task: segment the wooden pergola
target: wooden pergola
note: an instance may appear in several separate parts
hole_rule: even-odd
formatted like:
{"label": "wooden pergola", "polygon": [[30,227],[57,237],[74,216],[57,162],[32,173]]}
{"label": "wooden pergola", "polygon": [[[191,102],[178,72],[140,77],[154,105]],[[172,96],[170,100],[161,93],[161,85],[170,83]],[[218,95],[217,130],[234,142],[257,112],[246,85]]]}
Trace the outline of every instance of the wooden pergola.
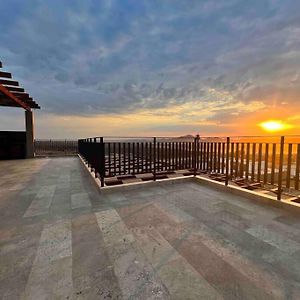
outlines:
{"label": "wooden pergola", "polygon": [[34,130],[33,109],[40,109],[40,106],[31,98],[29,94],[25,92],[24,88],[20,87],[18,81],[12,80],[12,75],[8,72],[2,71],[2,63],[0,60],[0,106],[13,107],[19,107],[25,109],[26,140],[26,157],[29,158],[34,157]]}

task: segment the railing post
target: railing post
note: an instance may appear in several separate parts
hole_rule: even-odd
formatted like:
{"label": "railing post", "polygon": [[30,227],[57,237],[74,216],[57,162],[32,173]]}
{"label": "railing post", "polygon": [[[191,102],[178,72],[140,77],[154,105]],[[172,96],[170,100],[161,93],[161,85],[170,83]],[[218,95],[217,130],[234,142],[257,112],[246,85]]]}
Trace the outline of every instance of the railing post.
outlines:
{"label": "railing post", "polygon": [[198,175],[197,174],[197,157],[198,153],[197,152],[198,147],[197,146],[199,139],[199,135],[197,135],[194,139],[193,160],[193,164],[194,176]]}
{"label": "railing post", "polygon": [[93,140],[93,148],[92,153],[93,157],[92,161],[93,159],[94,168],[95,178],[97,178],[97,170],[98,172],[97,168],[98,170],[97,165],[97,141],[95,137]]}
{"label": "railing post", "polygon": [[283,136],[281,137],[280,148],[280,152],[279,165],[278,182],[278,187],[277,200],[279,200],[280,201],[282,197],[282,183],[283,171],[284,153],[285,137]]}
{"label": "railing post", "polygon": [[153,164],[154,164],[153,169],[154,167],[153,173],[154,177],[154,181],[156,181],[156,161],[157,157],[156,159],[157,154],[156,145],[157,147],[156,138],[155,136],[153,139],[154,143],[153,156],[153,161],[154,159]]}
{"label": "railing post", "polygon": [[229,160],[230,154],[229,156],[230,144],[230,137],[227,137],[226,148],[226,172],[225,185],[227,186],[229,183]]}
{"label": "railing post", "polygon": [[300,170],[300,144],[298,144],[297,147],[297,152],[296,167],[295,184],[295,188],[298,192],[299,188],[299,184]]}
{"label": "railing post", "polygon": [[77,144],[78,153],[81,155],[81,141],[82,140],[78,139]]}
{"label": "railing post", "polygon": [[88,137],[87,141],[87,145],[86,143],[87,149],[86,148],[87,151],[87,164],[89,169],[90,167],[90,140]]}
{"label": "railing post", "polygon": [[100,137],[100,171],[99,169],[100,175],[101,187],[104,187],[105,170],[105,146],[103,137]]}

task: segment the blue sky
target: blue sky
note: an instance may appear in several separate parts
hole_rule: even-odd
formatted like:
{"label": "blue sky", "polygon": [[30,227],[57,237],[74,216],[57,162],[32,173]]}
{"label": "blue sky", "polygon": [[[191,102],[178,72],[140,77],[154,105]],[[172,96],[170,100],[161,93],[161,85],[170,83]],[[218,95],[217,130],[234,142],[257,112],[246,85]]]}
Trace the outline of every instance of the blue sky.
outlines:
{"label": "blue sky", "polygon": [[[190,133],[219,134],[239,134],[242,121],[245,133],[257,133],[257,122],[266,118],[282,118],[287,122],[299,123],[300,118],[296,111],[300,106],[300,1],[258,0],[247,1],[227,0],[198,1],[190,0],[181,1],[175,0],[118,0],[86,1],[48,0],[2,0],[0,16],[0,56],[6,70],[10,71],[42,106],[42,110],[36,114],[37,124],[37,136],[42,137],[76,137],[95,134],[99,135],[174,134]],[[21,127],[23,121],[20,110],[1,109],[0,130],[10,126]],[[11,126],[11,118],[18,120]]]}

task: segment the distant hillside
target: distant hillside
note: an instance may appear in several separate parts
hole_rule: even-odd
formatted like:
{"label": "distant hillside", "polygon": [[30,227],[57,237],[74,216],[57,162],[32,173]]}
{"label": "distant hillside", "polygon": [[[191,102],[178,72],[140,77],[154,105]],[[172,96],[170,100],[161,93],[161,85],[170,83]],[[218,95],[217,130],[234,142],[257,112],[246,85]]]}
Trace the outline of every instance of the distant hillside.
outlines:
{"label": "distant hillside", "polygon": [[175,139],[178,140],[182,141],[185,142],[183,141],[189,142],[194,140],[195,136],[194,136],[190,134],[186,134],[188,135],[181,136]]}

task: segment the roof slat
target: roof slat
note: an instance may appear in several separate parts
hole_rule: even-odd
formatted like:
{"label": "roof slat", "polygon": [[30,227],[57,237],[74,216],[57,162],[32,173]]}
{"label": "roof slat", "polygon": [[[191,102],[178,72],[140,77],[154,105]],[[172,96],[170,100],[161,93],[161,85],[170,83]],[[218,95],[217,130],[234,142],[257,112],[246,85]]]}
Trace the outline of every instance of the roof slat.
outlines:
{"label": "roof slat", "polygon": [[5,78],[12,78],[12,77],[11,73],[2,71],[0,71],[0,77]]}
{"label": "roof slat", "polygon": [[12,92],[12,94],[20,99],[24,100],[29,99],[29,95],[28,93],[16,92]]}
{"label": "roof slat", "polygon": [[[4,94],[0,94],[0,106],[6,106],[15,107],[19,107],[21,106],[17,103],[16,103],[9,98],[5,95]],[[24,101],[24,103],[28,105],[31,108],[40,108],[38,104],[34,101],[30,100],[31,101]]]}
{"label": "roof slat", "polygon": [[0,84],[5,85],[15,86],[19,86],[19,83],[17,81],[2,79],[0,79]]}
{"label": "roof slat", "polygon": [[9,86],[5,86],[9,91],[16,92],[23,92],[21,93],[25,92],[24,88],[18,87]]}

